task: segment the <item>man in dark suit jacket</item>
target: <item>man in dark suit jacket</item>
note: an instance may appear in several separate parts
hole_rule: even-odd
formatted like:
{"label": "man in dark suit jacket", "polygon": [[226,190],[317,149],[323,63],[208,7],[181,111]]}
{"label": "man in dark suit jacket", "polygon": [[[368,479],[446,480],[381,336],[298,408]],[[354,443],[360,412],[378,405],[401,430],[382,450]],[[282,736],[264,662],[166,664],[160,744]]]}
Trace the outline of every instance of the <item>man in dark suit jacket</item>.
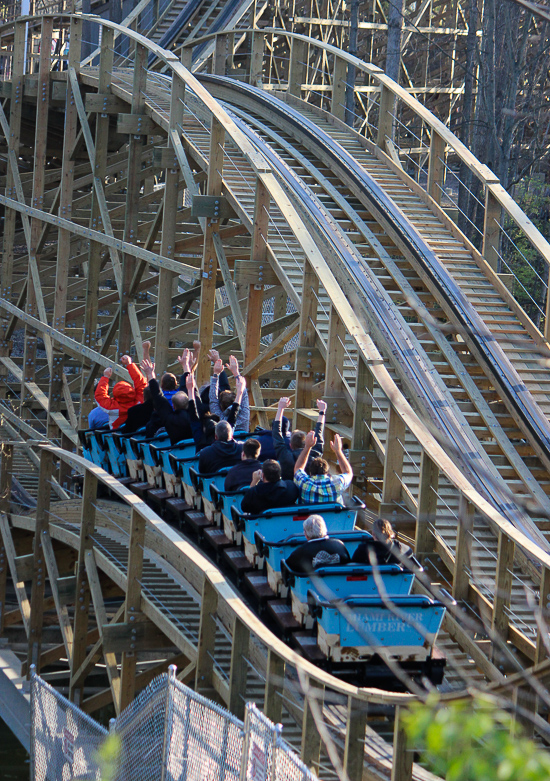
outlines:
{"label": "man in dark suit jacket", "polygon": [[253,476],[254,472],[261,468],[261,463],[258,459],[261,448],[260,442],[256,438],[251,438],[244,441],[241,456],[241,462],[230,469],[225,479],[224,487],[226,491],[233,491],[244,486],[249,486]]}
{"label": "man in dark suit jacket", "polygon": [[263,464],[261,469],[254,473],[250,487],[243,497],[241,504],[241,508],[245,513],[258,514],[267,509],[273,509],[279,507],[285,507],[294,505],[299,495],[299,490],[292,480],[281,480],[281,466],[276,460],[268,459]]}
{"label": "man in dark suit jacket", "polygon": [[141,366],[149,383],[153,404],[161,426],[164,426],[173,446],[182,440],[192,438],[192,431],[187,410],[189,400],[186,393],[178,392],[172,396],[171,402],[167,400],[161,392],[159,384],[155,376],[155,366],[149,359],[143,359]]}
{"label": "man in dark suit jacket", "polygon": [[217,472],[221,469],[238,464],[241,460],[241,455],[243,448],[243,443],[236,442],[233,438],[233,427],[226,421],[220,421],[215,428],[215,440],[213,444],[204,448],[200,451],[199,462],[199,472],[203,474],[208,474]]}

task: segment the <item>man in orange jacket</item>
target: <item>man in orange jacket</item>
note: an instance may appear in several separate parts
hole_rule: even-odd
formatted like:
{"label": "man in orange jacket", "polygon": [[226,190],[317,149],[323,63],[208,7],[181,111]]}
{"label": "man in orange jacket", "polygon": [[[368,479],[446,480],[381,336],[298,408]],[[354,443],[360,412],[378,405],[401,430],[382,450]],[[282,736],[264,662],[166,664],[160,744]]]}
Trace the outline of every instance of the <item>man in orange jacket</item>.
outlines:
{"label": "man in orange jacket", "polygon": [[125,355],[120,358],[121,364],[127,368],[133,382],[133,386],[125,381],[119,381],[113,386],[112,397],[109,393],[109,380],[112,374],[112,368],[104,369],[104,376],[100,379],[95,391],[95,398],[98,404],[109,412],[109,424],[111,429],[117,429],[124,424],[127,418],[129,408],[143,402],[143,390],[147,385],[147,381],[137,365],[133,363],[130,356]]}

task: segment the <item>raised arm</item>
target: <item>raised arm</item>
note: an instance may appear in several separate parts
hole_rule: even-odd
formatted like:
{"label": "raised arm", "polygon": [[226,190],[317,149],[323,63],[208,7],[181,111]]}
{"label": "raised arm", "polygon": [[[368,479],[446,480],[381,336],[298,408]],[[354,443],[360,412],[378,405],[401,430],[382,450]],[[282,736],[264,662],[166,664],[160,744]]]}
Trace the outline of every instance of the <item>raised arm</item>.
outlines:
{"label": "raised arm", "polygon": [[307,464],[311,450],[315,444],[316,440],[316,436],[314,431],[311,431],[306,434],[304,447],[301,452],[296,461],[294,469],[294,475],[299,470],[305,470],[305,467]]}
{"label": "raised arm", "polygon": [[327,402],[319,398],[316,402],[318,410],[318,416],[315,427],[315,432],[317,439],[316,443],[313,449],[313,453],[316,455],[322,456],[324,448],[324,428],[326,417]]}
{"label": "raised arm", "polygon": [[349,462],[343,453],[341,436],[336,433],[333,440],[330,444],[330,446],[335,455],[342,474],[353,477],[353,471]]}
{"label": "raised arm", "polygon": [[236,379],[236,396],[235,400],[228,410],[226,421],[234,428],[241,407],[243,396],[246,390],[246,379],[240,375]]}
{"label": "raised arm", "polygon": [[99,381],[94,393],[95,399],[100,406],[105,409],[118,409],[118,404],[109,396],[109,381],[112,375],[112,369],[107,367],[104,371],[103,376]]}
{"label": "raised arm", "polygon": [[190,371],[195,371],[198,364],[200,358],[201,346],[201,342],[196,339],[193,343],[193,350],[191,354],[190,367]]}
{"label": "raised arm", "polygon": [[210,410],[213,414],[223,417],[221,408],[220,407],[218,399],[218,380],[219,376],[223,370],[223,364],[221,360],[217,359],[214,365],[213,375],[211,381],[209,394]]}

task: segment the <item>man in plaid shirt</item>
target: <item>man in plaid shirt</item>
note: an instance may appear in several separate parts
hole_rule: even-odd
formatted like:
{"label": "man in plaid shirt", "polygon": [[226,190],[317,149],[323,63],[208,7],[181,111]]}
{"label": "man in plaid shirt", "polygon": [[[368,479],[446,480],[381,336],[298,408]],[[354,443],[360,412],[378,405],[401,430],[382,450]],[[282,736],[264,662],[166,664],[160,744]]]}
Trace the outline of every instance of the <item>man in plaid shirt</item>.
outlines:
{"label": "man in plaid shirt", "polygon": [[337,502],[343,503],[342,495],[350,485],[353,477],[353,472],[350,464],[343,453],[341,436],[336,434],[330,446],[336,457],[341,473],[340,475],[329,475],[329,463],[324,458],[316,458],[311,461],[309,468],[309,476],[305,471],[310,452],[316,441],[315,433],[311,431],[306,435],[304,447],[296,461],[294,473],[294,481],[300,490],[300,503],[305,504],[311,504]]}

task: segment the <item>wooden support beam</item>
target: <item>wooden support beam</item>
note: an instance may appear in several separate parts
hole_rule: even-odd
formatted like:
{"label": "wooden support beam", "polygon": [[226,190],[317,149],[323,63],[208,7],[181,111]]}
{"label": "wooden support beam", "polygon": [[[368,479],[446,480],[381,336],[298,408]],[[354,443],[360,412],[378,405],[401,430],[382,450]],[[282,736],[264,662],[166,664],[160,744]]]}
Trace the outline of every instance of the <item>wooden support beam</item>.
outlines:
{"label": "wooden support beam", "polygon": [[[306,260],[304,267],[302,290],[302,300],[300,314],[299,347],[304,348],[316,348],[319,280],[311,264]],[[303,371],[297,370],[296,377],[296,407],[310,408],[313,402],[312,393],[315,377],[311,370]]]}
{"label": "wooden support beam", "polygon": [[437,498],[439,474],[439,468],[427,454],[424,450],[421,457],[420,472],[420,480],[417,509],[415,544],[415,556],[420,560],[434,552],[434,537],[430,527],[435,524],[437,509]]}
{"label": "wooden support beam", "polygon": [[456,536],[455,559],[452,593],[453,597],[457,600],[467,600],[470,586],[472,538],[474,519],[474,507],[462,494],[459,501],[457,534]]}
{"label": "wooden support beam", "polygon": [[349,781],[362,781],[365,758],[365,734],[367,719],[367,703],[356,699],[350,696],[348,699],[343,767]]}
{"label": "wooden support beam", "polygon": [[[82,662],[80,666],[71,677],[71,688],[80,688],[83,684],[88,674],[95,665],[102,654],[102,646],[103,642],[101,636],[93,639],[89,631],[86,641],[85,648],[92,643],[94,644],[86,657]],[[124,614],[125,606],[123,603],[119,608],[109,623],[114,624],[118,623]],[[93,631],[99,635],[99,629]]]}
{"label": "wooden support beam", "polygon": [[335,55],[332,76],[332,86],[331,113],[340,120],[345,121],[346,84],[348,68],[348,63],[342,58]]}
{"label": "wooden support beam", "polygon": [[[301,758],[305,765],[317,774],[319,770],[319,766],[321,747],[321,736],[318,729],[316,721],[316,714],[322,714],[324,694],[324,686],[321,686],[308,676],[304,702],[302,725],[301,748]],[[312,700],[314,700],[314,704],[312,709]]]}
{"label": "wooden support beam", "polygon": [[[15,591],[19,607],[20,617],[24,626],[27,636],[29,635],[29,625],[31,608],[24,582],[19,580],[16,562],[16,552],[11,533],[8,518],[5,514],[0,513],[0,531],[2,538],[2,543]],[[4,615],[4,625],[8,627],[8,615]],[[18,611],[11,611],[14,613]]]}
{"label": "wooden support beam", "polygon": [[[508,613],[510,605],[512,581],[512,574],[514,562],[515,543],[503,532],[499,530],[496,573],[495,582],[495,591],[491,622],[491,628],[506,642],[508,638],[509,617]],[[492,660],[498,659],[500,652],[495,645],[492,652]]]}
{"label": "wooden support beam", "polygon": [[443,185],[445,177],[445,162],[444,157],[446,144],[439,134],[432,130],[430,145],[427,190],[437,204],[441,203]]}
{"label": "wooden support beam", "polygon": [[285,674],[285,660],[269,648],[267,658],[265,688],[264,697],[264,714],[274,723],[280,723],[282,719],[284,682]]}
{"label": "wooden support beam", "polygon": [[[135,315],[135,304],[129,295],[136,264],[135,254],[125,252],[123,258],[118,349],[119,356],[130,351],[132,335],[139,361],[143,358],[141,339]],[[129,143],[127,177],[125,225],[124,230],[124,241],[137,244],[142,159],[144,136],[131,134]],[[136,44],[135,57],[133,69],[132,114],[145,114],[145,104],[147,85],[147,66],[148,50],[140,44]]]}
{"label": "wooden support beam", "polygon": [[373,375],[363,359],[359,358],[357,367],[355,399],[354,407],[352,449],[358,451],[367,449],[371,443],[372,411],[372,406],[374,390]]}
{"label": "wooden support beam", "polygon": [[233,625],[231,653],[231,660],[229,684],[229,695],[228,710],[239,719],[244,719],[246,691],[247,684],[250,631],[246,625],[236,616]]}
{"label": "wooden support beam", "polygon": [[390,512],[401,499],[402,495],[402,481],[405,441],[406,427],[402,419],[392,406],[390,407],[385,448],[384,477],[382,496],[382,504],[380,510],[381,518],[386,513]]}
{"label": "wooden support beam", "polygon": [[[74,98],[73,87],[68,80],[65,107],[65,118],[58,212],[60,216],[70,216],[72,209],[75,163],[71,156],[71,152],[76,140],[78,120],[78,114]],[[61,331],[65,330],[71,250],[71,232],[61,228],[58,233],[53,322],[55,328]],[[49,397],[50,401],[48,413],[48,437],[52,440],[57,434],[58,428],[50,413],[55,412],[60,413],[62,408],[64,369],[64,354],[53,345],[52,372]],[[81,50],[82,20],[74,16],[71,20],[69,40],[68,67],[73,67],[77,73],[80,65]]]}
{"label": "wooden support beam", "polygon": [[485,206],[482,253],[484,258],[495,271],[498,271],[499,265],[500,241],[500,236],[501,230],[500,226],[502,211],[501,205],[493,195],[489,186],[487,186],[485,197]]}
{"label": "wooden support beam", "polygon": [[42,638],[46,569],[43,539],[48,533],[50,500],[52,487],[51,482],[53,467],[53,456],[50,450],[42,449],[40,456],[40,467],[37,503],[35,514],[35,531],[33,543],[34,571],[31,594],[27,660],[29,669],[32,664],[36,664],[36,672],[39,673]]}
{"label": "wooden support beam", "polygon": [[[155,361],[161,373],[168,367],[168,355],[170,324],[170,315],[172,304],[172,291],[174,276],[168,269],[161,268],[159,272],[159,280],[157,298]],[[175,252],[179,178],[179,167],[173,166],[165,168],[165,186],[164,205],[162,225],[162,235],[161,252],[168,257],[173,257]],[[172,130],[176,130],[180,124],[183,116],[184,82],[174,75],[171,86],[171,99],[169,123]],[[169,134],[168,139],[168,149],[175,155]]]}
{"label": "wooden support beam", "polygon": [[413,753],[409,748],[407,742],[407,737],[401,715],[401,709],[398,705],[396,708],[394,726],[393,759],[391,769],[391,781],[412,781],[413,759]]}
{"label": "wooden support beam", "polygon": [[535,656],[535,664],[539,663],[549,656],[548,650],[543,638],[548,639],[548,626],[550,626],[550,569],[547,567],[543,567],[541,575],[541,581],[539,593],[540,626],[537,627],[537,640]]}
{"label": "wooden support beam", "polygon": [[[16,21],[14,25],[13,53],[12,57],[11,78],[12,96],[10,102],[9,133],[7,140],[8,144],[8,155],[14,155],[16,160],[19,158],[23,96],[23,89],[27,24],[23,21]],[[11,302],[16,222],[17,214],[12,208],[6,208],[3,229],[3,250],[1,276],[2,297]],[[15,176],[11,166],[7,168],[5,196],[9,198],[16,198],[15,185]]]}
{"label": "wooden support beam", "polygon": [[66,606],[61,599],[58,588],[59,573],[50,535],[49,530],[44,529],[42,533],[42,545],[43,555],[57,613],[59,624],[68,661],[70,667],[73,651],[73,633],[68,610]]}
{"label": "wooden support beam", "polygon": [[[104,640],[105,625],[111,626],[108,622],[100,581],[93,550],[89,549],[85,551],[85,566],[97,624],[101,640]],[[104,658],[115,710],[118,716],[120,709],[120,676],[118,670],[116,654],[108,652],[104,650]]]}
{"label": "wooden support beam", "polygon": [[[2,444],[1,451],[0,474],[0,515],[5,516],[9,515],[11,496],[11,483],[13,467],[13,445],[7,444]],[[7,579],[8,569],[8,557],[3,534],[0,532],[0,636],[4,629],[4,624],[6,609]],[[13,584],[17,583],[16,579]]]}
{"label": "wooden support beam", "polygon": [[307,66],[306,62],[308,47],[305,42],[292,37],[291,43],[288,82],[288,93],[301,98],[301,91],[302,85],[306,80],[306,76]]}
{"label": "wooden support beam", "polygon": [[77,675],[86,657],[90,599],[90,589],[86,571],[86,551],[91,550],[93,546],[92,535],[95,527],[98,480],[92,471],[86,470],[84,477],[82,496],[82,503],[78,558],[76,573],[77,582],[76,589],[76,601],[74,615],[74,637],[73,656],[71,668],[71,680],[69,692],[69,698],[79,704],[82,698],[83,679]]}
{"label": "wooden support beam", "polygon": [[[199,321],[199,339],[204,346],[197,371],[197,383],[199,387],[209,380],[210,373],[210,363],[207,353],[208,346],[213,345],[216,281],[218,266],[217,256],[214,245],[214,235],[219,229],[219,222],[215,218],[206,220],[204,233],[203,254],[201,270],[201,303]],[[222,180],[224,156],[225,127],[212,115],[208,169],[207,195],[222,195]]]}
{"label": "wooden support beam", "polygon": [[[141,582],[142,577],[146,522],[144,517],[134,508],[131,515],[127,576],[127,584],[124,619],[125,623],[130,624],[135,622],[141,609],[141,599],[142,595]],[[135,650],[130,649],[122,654],[121,678],[120,683],[120,703],[119,707],[121,711],[133,700],[135,693],[135,682],[137,655]]]}
{"label": "wooden support beam", "polygon": [[218,602],[218,594],[207,576],[205,576],[202,590],[200,619],[195,681],[195,691],[210,697],[213,691],[213,683],[212,679],[215,648],[216,625],[215,618]]}
{"label": "wooden support beam", "polygon": [[260,32],[251,32],[251,49],[249,75],[249,83],[257,87],[261,87],[263,79],[263,66],[265,39],[264,33]]}

